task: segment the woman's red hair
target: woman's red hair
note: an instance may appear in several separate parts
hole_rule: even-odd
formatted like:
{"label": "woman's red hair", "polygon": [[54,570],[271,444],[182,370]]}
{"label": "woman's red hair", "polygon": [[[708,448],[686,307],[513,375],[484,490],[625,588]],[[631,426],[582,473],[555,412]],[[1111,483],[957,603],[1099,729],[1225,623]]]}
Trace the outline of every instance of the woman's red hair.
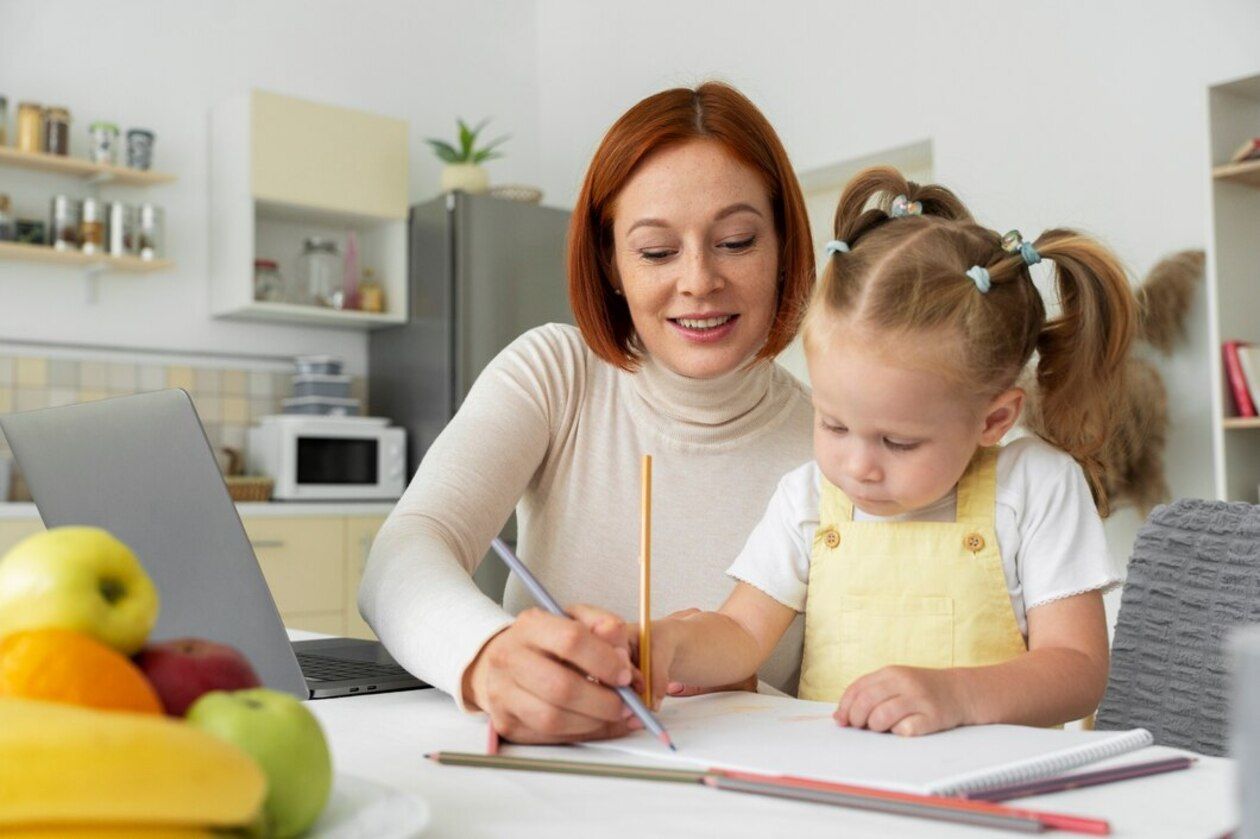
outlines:
{"label": "woman's red hair", "polygon": [[628,180],[644,160],[666,146],[694,139],[713,140],[762,177],[769,192],[779,244],[779,284],[775,316],[766,341],[756,358],[773,358],[791,342],[814,283],[815,265],[807,216],[798,183],[779,138],[762,113],[742,93],[723,83],[708,82],[695,89],[675,88],[652,95],[633,106],[608,130],[591,162],[571,218],[568,242],[568,274],[570,306],[586,342],[598,356],[618,367],[633,371],[638,359],[631,316],[624,299],[615,294],[611,279],[612,205]]}

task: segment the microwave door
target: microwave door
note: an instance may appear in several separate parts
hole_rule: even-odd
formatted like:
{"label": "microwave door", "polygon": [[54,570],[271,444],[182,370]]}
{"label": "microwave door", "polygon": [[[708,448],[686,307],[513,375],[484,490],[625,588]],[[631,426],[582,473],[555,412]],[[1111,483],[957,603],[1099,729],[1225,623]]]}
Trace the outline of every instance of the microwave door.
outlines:
{"label": "microwave door", "polygon": [[325,488],[333,490],[357,488],[374,488],[380,484],[380,439],[375,437],[362,437],[299,435],[294,442],[294,481],[300,493],[307,496],[307,489]]}

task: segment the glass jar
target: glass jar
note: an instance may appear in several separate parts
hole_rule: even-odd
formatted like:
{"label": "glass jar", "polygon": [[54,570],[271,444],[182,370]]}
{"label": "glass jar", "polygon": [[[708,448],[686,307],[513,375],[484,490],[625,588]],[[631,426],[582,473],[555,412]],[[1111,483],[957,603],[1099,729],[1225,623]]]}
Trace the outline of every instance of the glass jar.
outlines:
{"label": "glass jar", "polygon": [[310,237],[305,240],[303,250],[298,260],[299,287],[306,298],[303,302],[321,306],[334,307],[342,296],[342,261],[336,244],[333,240],[319,237]]}
{"label": "glass jar", "polygon": [[104,248],[105,242],[105,208],[100,200],[93,198],[87,198],[82,201],[79,231],[79,239],[82,252],[86,254],[93,254],[101,252]]}
{"label": "glass jar", "polygon": [[358,284],[359,307],[362,311],[376,313],[384,312],[385,308],[384,288],[376,279],[372,268],[364,268],[362,281]]}
{"label": "glass jar", "polygon": [[11,213],[10,202],[10,197],[6,194],[0,193],[0,241],[16,241],[16,221]]}
{"label": "glass jar", "polygon": [[80,221],[80,203],[66,195],[58,195],[51,198],[49,232],[48,230],[49,243],[55,250],[77,250]]}
{"label": "glass jar", "polygon": [[65,107],[50,107],[44,111],[43,129],[44,149],[47,153],[62,156],[68,155],[69,147],[70,113]]}
{"label": "glass jar", "polygon": [[142,170],[148,170],[152,162],[153,147],[155,136],[153,132],[145,129],[133,128],[128,131],[126,136],[127,146],[127,167]]}
{"label": "glass jar", "polygon": [[136,207],[122,202],[112,202],[108,205],[106,231],[106,252],[112,256],[136,255],[138,251],[138,212]]}
{"label": "glass jar", "polygon": [[91,162],[99,164],[116,165],[119,134],[118,125],[100,120],[92,123],[89,129],[90,138],[89,155]]}
{"label": "glass jar", "polygon": [[23,152],[37,153],[43,151],[43,119],[42,108],[38,103],[24,102],[19,103],[16,136],[16,147]]}
{"label": "glass jar", "polygon": [[254,300],[268,302],[286,302],[287,292],[283,279],[278,269],[278,265],[274,260],[260,259],[254,259]]}
{"label": "glass jar", "polygon": [[164,231],[164,214],[162,208],[150,203],[144,203],[139,206],[138,255],[142,260],[153,260],[162,258],[165,252]]}

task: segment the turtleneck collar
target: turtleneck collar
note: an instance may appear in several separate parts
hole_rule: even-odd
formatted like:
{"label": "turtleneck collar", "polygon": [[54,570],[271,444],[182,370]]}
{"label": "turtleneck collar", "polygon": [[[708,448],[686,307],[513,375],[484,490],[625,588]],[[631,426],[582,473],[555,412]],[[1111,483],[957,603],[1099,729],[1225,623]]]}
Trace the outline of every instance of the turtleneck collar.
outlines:
{"label": "turtleneck collar", "polygon": [[767,427],[788,403],[784,379],[791,379],[786,372],[777,377],[774,362],[763,360],[750,364],[746,361],[731,371],[713,378],[700,379],[683,376],[646,353],[636,373],[621,373],[622,385],[637,413],[646,413],[651,425],[663,435],[688,443],[723,443]]}

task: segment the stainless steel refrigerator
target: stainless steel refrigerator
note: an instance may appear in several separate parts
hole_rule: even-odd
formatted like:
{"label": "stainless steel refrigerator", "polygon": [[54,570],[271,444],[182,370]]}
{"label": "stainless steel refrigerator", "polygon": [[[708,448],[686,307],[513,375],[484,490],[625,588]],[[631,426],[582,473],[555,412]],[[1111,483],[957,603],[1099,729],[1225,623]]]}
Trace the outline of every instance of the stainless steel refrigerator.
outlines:
{"label": "stainless steel refrigerator", "polygon": [[[567,298],[565,249],[569,212],[458,191],[411,208],[409,240],[409,320],[405,325],[372,331],[369,338],[369,414],[389,418],[408,432],[408,474],[413,474],[426,451],[454,414],[481,370],[509,343],[529,328],[550,322],[573,322]],[[484,563],[477,581],[497,597],[505,576],[496,560]],[[514,536],[514,521],[505,533]]]}

